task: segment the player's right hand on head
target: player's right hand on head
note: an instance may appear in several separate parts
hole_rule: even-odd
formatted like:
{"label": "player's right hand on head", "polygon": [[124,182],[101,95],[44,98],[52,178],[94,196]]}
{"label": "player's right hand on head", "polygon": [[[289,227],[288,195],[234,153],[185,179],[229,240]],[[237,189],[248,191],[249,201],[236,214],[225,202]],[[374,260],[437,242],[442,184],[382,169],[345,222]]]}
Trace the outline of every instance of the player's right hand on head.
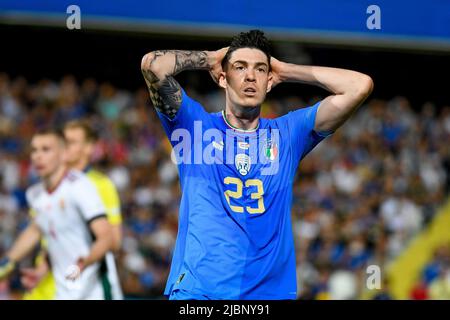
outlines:
{"label": "player's right hand on head", "polygon": [[0,259],[0,280],[1,280],[7,277],[14,269],[16,264],[7,257],[5,257]]}
{"label": "player's right hand on head", "polygon": [[209,61],[208,61],[210,68],[209,72],[213,80],[218,84],[219,82],[220,73],[223,71],[221,63],[227,52],[229,48],[230,47],[225,47],[215,51],[210,51],[209,54]]}

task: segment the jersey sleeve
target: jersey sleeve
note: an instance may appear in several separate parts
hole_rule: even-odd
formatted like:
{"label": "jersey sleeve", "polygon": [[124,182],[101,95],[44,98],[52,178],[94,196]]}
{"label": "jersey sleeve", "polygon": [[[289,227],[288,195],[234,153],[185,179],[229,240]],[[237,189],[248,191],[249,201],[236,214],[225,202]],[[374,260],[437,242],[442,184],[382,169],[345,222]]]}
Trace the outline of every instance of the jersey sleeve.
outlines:
{"label": "jersey sleeve", "polygon": [[289,137],[294,156],[294,160],[300,161],[320,142],[325,138],[331,134],[331,132],[318,133],[314,130],[316,115],[321,102],[321,100],[312,106],[311,106],[293,111],[282,117],[287,122],[287,126],[289,130]]}
{"label": "jersey sleeve", "polygon": [[73,197],[74,201],[80,212],[85,221],[89,223],[99,217],[106,216],[106,210],[96,189],[94,184],[85,176],[80,176],[76,182],[73,189]]}
{"label": "jersey sleeve", "polygon": [[120,207],[120,201],[118,193],[113,183],[109,179],[104,182],[103,188],[101,188],[101,197],[106,210],[106,214],[109,221],[111,225],[119,225],[122,223],[122,219]]}
{"label": "jersey sleeve", "polygon": [[167,136],[171,140],[172,133],[177,129],[184,129],[191,130],[194,126],[194,121],[198,120],[200,121],[204,118],[207,113],[204,109],[201,104],[189,97],[182,88],[182,100],[181,105],[174,118],[170,118],[161,112],[157,111],[158,116],[161,121]]}

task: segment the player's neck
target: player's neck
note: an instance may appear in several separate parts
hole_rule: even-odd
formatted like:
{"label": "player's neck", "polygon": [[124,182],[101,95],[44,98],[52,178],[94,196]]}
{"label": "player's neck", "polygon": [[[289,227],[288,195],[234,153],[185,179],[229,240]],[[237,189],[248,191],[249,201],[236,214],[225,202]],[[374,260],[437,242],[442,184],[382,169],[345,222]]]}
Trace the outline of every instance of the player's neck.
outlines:
{"label": "player's neck", "polygon": [[68,166],[72,169],[80,171],[85,171],[86,169],[90,164],[88,159],[81,159],[81,160],[74,164],[70,166]]}
{"label": "player's neck", "polygon": [[227,106],[224,111],[224,116],[225,120],[231,127],[242,130],[255,130],[259,126],[260,110],[260,106],[252,107]]}
{"label": "player's neck", "polygon": [[55,172],[46,178],[42,179],[44,180],[44,184],[46,188],[49,192],[53,192],[57,187],[60,183],[64,177],[68,169],[64,166],[60,166]]}

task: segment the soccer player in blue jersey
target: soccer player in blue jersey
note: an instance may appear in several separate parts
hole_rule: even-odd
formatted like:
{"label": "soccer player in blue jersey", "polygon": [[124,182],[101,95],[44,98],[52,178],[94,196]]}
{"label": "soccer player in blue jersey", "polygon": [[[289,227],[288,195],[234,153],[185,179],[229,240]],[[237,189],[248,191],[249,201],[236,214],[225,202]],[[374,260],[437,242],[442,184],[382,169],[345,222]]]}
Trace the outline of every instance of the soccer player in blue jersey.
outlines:
{"label": "soccer player in blue jersey", "polygon": [[[214,51],[193,51],[167,50],[150,52],[143,57],[141,68],[154,106],[172,145],[178,165],[182,195],[179,213],[179,231],[165,293],[171,299],[296,299],[296,263],[291,221],[291,205],[294,176],[300,161],[321,141],[340,127],[372,92],[373,82],[369,76],[355,71],[334,68],[289,64],[271,57],[269,42],[261,31],[254,30],[235,36],[229,47]],[[275,119],[260,118],[261,105],[270,89],[282,82],[300,82],[320,86],[332,94],[310,107],[302,108]],[[222,112],[208,114],[199,103],[189,97],[173,77],[180,72],[193,69],[208,70],[213,78],[226,93],[226,104]]]}

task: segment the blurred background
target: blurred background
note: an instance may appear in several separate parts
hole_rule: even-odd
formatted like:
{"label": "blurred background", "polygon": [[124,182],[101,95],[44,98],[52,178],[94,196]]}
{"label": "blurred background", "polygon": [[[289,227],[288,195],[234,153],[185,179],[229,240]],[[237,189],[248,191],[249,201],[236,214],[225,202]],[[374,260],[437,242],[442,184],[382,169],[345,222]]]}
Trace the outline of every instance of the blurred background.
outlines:
{"label": "blurred background", "polygon": [[[297,254],[299,299],[450,299],[450,204],[448,200],[450,185],[450,2],[436,0],[422,1],[355,0],[339,1],[258,0],[198,1],[129,1],[0,0],[0,257],[28,223],[28,215],[24,192],[34,177],[29,158],[29,140],[35,129],[44,124],[61,124],[73,119],[88,118],[101,137],[93,160],[96,167],[107,174],[118,188],[122,203],[124,241],[118,260],[120,278],[126,299],[162,299],[177,232],[180,193],[176,166],[170,160],[170,144],[154,111],[140,71],[141,58],[147,52],[158,49],[216,50],[227,45],[234,34],[254,28],[262,29],[273,42],[273,56],[292,63],[348,68],[370,74],[376,86],[371,96],[350,120],[331,137],[322,142],[302,163],[295,183],[292,215]],[[281,84],[270,93],[262,108],[263,117],[271,118],[314,103],[328,95],[323,89],[299,84]],[[199,101],[212,113],[225,107],[223,92],[214,84],[207,72],[189,72],[178,75],[177,79],[191,97]],[[0,283],[0,299],[20,299],[24,291],[17,276]],[[66,22],[73,12],[66,9],[75,4],[81,10],[80,29],[69,29]],[[379,266],[381,286],[373,279],[370,266]]]}

